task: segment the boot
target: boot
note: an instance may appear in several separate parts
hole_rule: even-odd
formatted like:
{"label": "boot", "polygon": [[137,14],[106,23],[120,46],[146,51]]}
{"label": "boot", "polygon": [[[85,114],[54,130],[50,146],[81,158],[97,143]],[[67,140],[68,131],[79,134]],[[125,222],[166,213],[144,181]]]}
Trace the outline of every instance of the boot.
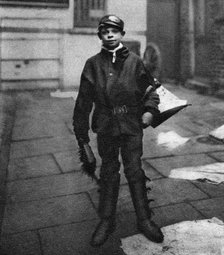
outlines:
{"label": "boot", "polygon": [[120,181],[120,174],[116,174],[110,179],[106,181],[102,180],[100,182],[100,191],[99,208],[98,212],[101,220],[100,221],[95,230],[92,236],[91,242],[90,244],[94,247],[100,246],[105,243],[111,233],[115,230],[116,226],[115,217],[117,200],[118,200]]}
{"label": "boot", "polygon": [[156,223],[151,220],[151,216],[152,212],[150,208],[149,207],[149,201],[147,197],[146,178],[148,177],[145,177],[135,182],[129,182],[129,187],[132,199],[136,214],[137,218],[137,226],[140,232],[142,232],[145,236],[145,237],[154,242],[159,243],[163,242],[164,237],[163,234],[160,229],[156,224]]}

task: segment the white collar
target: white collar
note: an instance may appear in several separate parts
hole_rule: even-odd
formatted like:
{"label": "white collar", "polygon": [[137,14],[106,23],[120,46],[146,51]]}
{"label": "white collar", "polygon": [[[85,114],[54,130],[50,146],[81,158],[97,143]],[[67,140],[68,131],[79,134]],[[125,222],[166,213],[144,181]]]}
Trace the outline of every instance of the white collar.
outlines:
{"label": "white collar", "polygon": [[112,63],[115,63],[116,57],[116,52],[123,47],[123,45],[121,42],[115,49],[111,50],[110,50],[107,48],[103,46],[101,47],[104,49],[108,51],[109,52],[113,53]]}

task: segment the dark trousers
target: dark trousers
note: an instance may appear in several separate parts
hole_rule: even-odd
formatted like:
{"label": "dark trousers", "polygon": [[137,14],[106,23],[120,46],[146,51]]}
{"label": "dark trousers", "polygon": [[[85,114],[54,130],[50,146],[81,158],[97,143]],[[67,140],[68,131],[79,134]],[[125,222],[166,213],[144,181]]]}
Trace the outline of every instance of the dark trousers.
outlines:
{"label": "dark trousers", "polygon": [[128,182],[135,182],[142,179],[144,175],[141,164],[141,159],[143,152],[143,146],[142,141],[143,135],[139,134],[137,135],[129,135],[111,136],[99,135],[97,136],[98,150],[100,156],[102,160],[102,164],[101,168],[100,175],[101,180],[109,181],[115,175],[117,175],[120,169],[119,154],[120,153],[122,160],[124,168],[124,172]]}

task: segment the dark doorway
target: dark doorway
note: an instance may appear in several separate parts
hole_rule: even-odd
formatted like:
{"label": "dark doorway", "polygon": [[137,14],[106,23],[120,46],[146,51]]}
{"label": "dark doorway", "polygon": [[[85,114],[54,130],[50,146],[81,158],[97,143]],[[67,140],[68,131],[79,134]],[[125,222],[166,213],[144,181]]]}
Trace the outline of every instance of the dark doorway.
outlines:
{"label": "dark doorway", "polygon": [[180,52],[179,47],[179,1],[171,0],[147,0],[147,43],[153,43],[157,46],[160,51],[161,59],[161,73],[160,75],[162,79],[175,79],[175,80],[179,78],[179,56]]}

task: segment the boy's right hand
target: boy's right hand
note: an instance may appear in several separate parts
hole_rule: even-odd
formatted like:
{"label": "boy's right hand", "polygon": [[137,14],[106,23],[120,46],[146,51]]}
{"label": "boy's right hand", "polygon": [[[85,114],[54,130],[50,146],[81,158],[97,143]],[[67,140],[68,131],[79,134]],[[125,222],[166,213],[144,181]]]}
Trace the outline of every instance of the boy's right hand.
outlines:
{"label": "boy's right hand", "polygon": [[147,126],[151,125],[153,118],[153,117],[152,113],[148,112],[145,112],[142,117],[142,120],[143,128],[149,127]]}

